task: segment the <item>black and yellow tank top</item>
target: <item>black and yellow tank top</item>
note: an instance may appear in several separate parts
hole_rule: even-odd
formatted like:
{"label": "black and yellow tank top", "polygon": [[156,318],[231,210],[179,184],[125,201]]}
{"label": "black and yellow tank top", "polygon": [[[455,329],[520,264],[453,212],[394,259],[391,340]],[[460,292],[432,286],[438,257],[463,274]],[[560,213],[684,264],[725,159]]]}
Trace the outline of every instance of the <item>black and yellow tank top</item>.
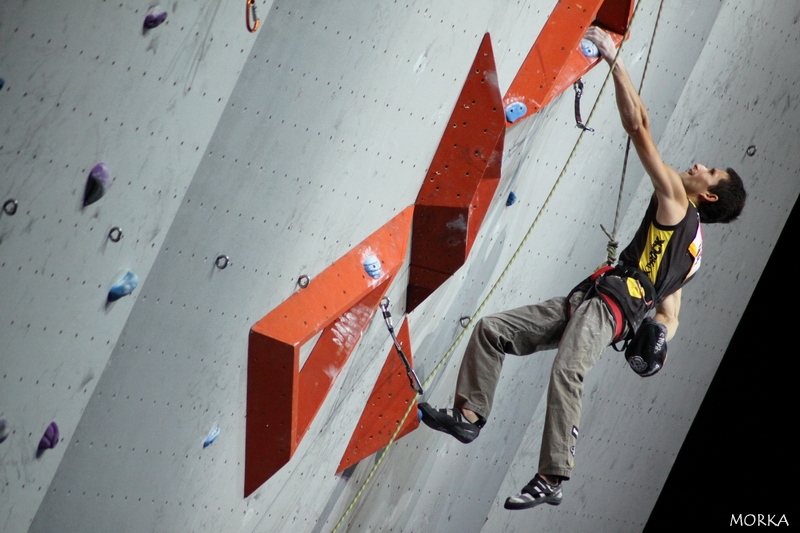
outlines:
{"label": "black and yellow tank top", "polygon": [[[637,268],[646,274],[656,289],[656,306],[668,296],[682,287],[695,275],[701,265],[703,243],[701,225],[696,207],[690,202],[683,220],[673,226],[660,225],[656,220],[657,200],[653,195],[642,222],[630,244],[624,249],[620,256],[620,263]],[[638,298],[642,296],[640,285],[632,278],[627,278],[628,291],[631,297]]]}
{"label": "black and yellow tank top", "polygon": [[[699,215],[695,206],[690,202],[684,218],[674,226],[661,225],[656,221],[657,201],[653,195],[644,217],[631,242],[620,255],[619,265],[627,266],[629,271],[616,267],[598,276],[604,269],[599,270],[576,286],[573,290],[589,293],[596,288],[617,317],[617,311],[624,316],[626,327],[622,324],[616,324],[618,335],[629,335],[635,332],[645,316],[668,296],[688,283],[697,272],[701,264],[703,244]],[[648,278],[653,288],[643,286],[648,282],[644,277]],[[612,305],[609,298],[617,305]],[[635,269],[640,272],[629,272]]]}

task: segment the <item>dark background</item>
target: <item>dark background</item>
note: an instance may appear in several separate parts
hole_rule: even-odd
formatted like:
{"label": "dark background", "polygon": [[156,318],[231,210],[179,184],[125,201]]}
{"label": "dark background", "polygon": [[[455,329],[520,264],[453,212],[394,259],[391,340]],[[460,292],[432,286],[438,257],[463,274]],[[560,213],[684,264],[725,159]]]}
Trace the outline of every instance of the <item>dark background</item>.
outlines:
{"label": "dark background", "polygon": [[800,352],[795,341],[800,325],[797,308],[800,262],[797,257],[799,221],[798,203],[796,203],[712,382],[644,531],[648,533],[670,532],[688,530],[705,532],[730,531],[732,515],[772,514],[776,523],[784,514],[790,526],[798,526],[796,490],[791,489],[797,462],[794,452],[800,444],[796,438],[797,407],[796,360]]}

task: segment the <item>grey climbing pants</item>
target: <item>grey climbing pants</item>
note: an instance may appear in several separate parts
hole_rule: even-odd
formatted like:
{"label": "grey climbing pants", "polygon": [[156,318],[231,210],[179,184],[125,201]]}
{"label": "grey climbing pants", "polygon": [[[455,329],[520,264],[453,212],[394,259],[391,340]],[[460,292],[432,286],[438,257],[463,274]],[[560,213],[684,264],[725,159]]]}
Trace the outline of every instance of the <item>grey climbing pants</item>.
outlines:
{"label": "grey climbing pants", "polygon": [[463,358],[456,387],[455,407],[468,409],[488,419],[505,354],[526,355],[547,349],[558,348],[551,372],[547,396],[546,413],[538,470],[540,474],[561,476],[568,479],[574,466],[574,452],[578,434],[584,377],[613,338],[615,321],[606,304],[597,296],[583,301],[583,293],[576,293],[570,298],[571,318],[567,319],[566,298],[557,297],[535,305],[531,305],[485,317],[479,320],[472,334]]}

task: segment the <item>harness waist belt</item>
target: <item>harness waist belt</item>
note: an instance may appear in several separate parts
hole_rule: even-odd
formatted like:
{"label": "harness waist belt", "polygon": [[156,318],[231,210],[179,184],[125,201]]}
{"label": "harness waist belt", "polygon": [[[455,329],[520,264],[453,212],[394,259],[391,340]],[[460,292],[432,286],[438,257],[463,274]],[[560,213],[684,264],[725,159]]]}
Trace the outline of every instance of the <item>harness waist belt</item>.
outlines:
{"label": "harness waist belt", "polygon": [[645,294],[645,298],[650,306],[656,303],[656,291],[654,286],[649,277],[644,272],[637,268],[628,265],[618,264],[610,271],[606,274],[624,277],[631,277],[638,281],[644,290]]}

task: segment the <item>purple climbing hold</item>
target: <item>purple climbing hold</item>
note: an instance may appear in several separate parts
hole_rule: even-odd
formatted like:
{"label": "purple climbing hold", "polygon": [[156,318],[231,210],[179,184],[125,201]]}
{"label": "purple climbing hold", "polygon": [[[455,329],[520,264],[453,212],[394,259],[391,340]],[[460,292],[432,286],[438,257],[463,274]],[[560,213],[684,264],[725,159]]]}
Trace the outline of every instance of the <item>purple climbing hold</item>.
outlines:
{"label": "purple climbing hold", "polygon": [[6,440],[9,434],[8,423],[6,419],[4,418],[0,418],[0,443],[1,443]]}
{"label": "purple climbing hold", "polygon": [[39,443],[38,450],[41,451],[54,448],[57,444],[59,440],[59,430],[57,425],[55,422],[51,422],[47,428]]}
{"label": "purple climbing hold", "polygon": [[110,175],[109,169],[105,163],[99,163],[92,168],[89,175],[84,193],[83,206],[85,207],[99,200],[105,193],[110,186],[112,181]]}
{"label": "purple climbing hold", "polygon": [[155,7],[146,17],[144,23],[144,27],[147,29],[152,29],[160,25],[166,20],[167,16],[167,12],[159,7]]}

